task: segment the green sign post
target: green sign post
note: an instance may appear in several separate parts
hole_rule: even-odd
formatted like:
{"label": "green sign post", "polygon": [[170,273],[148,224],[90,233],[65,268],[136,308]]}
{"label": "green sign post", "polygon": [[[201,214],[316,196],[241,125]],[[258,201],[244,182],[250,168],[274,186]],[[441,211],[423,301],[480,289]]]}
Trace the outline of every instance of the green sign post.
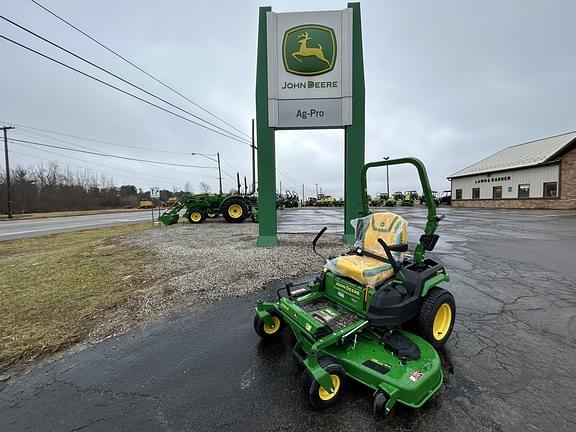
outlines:
{"label": "green sign post", "polygon": [[351,243],[355,240],[350,220],[361,215],[362,207],[360,174],[364,163],[365,149],[365,97],[360,8],[359,3],[350,3],[345,11],[314,12],[273,14],[270,7],[261,7],[259,11],[259,22],[256,91],[256,117],[258,148],[258,207],[259,229],[258,246],[272,246],[277,244],[275,145],[275,129],[300,129],[345,128],[345,175],[344,242]]}

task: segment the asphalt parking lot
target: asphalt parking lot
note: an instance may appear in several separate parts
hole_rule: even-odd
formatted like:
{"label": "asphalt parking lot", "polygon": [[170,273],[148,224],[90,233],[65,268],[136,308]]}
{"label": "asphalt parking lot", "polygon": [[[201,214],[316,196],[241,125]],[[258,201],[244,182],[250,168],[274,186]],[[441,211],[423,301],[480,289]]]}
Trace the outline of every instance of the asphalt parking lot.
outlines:
{"label": "asphalt parking lot", "polygon": [[[358,430],[479,431],[572,431],[576,429],[576,380],[573,370],[576,363],[576,275],[576,216],[575,212],[462,210],[441,208],[438,213],[447,215],[439,230],[441,241],[432,255],[446,266],[452,281],[446,285],[457,301],[457,320],[454,333],[442,353],[446,382],[440,394],[418,411],[398,407],[384,423],[373,420],[371,392],[358,385],[351,385],[338,406],[322,413],[308,409],[299,391],[300,372],[290,353],[290,340],[287,336],[277,345],[263,345],[252,329],[253,306],[257,298],[268,296],[270,292],[238,297],[195,308],[106,341],[0,384],[0,431],[231,431],[244,430],[267,431],[285,430],[352,431]],[[281,217],[280,232],[314,232],[325,224],[338,231],[340,209],[314,210],[286,210]],[[410,241],[416,241],[425,222],[425,208],[396,208],[409,222]]]}

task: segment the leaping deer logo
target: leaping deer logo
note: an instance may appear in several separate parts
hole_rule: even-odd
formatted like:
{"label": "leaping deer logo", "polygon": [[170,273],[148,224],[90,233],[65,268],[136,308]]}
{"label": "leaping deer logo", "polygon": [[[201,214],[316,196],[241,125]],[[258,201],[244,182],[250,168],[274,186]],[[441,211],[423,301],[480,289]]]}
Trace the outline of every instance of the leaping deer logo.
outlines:
{"label": "leaping deer logo", "polygon": [[291,54],[295,59],[301,63],[304,63],[300,57],[309,57],[313,56],[326,63],[330,67],[333,65],[326,59],[324,54],[322,44],[318,43],[316,48],[307,46],[308,41],[312,40],[307,31],[298,36],[299,51],[294,52]]}
{"label": "leaping deer logo", "polygon": [[282,60],[286,71],[291,74],[303,76],[315,76],[327,73],[333,70],[336,61],[337,51],[336,34],[332,28],[318,24],[307,24],[290,28],[285,31],[282,46]]}

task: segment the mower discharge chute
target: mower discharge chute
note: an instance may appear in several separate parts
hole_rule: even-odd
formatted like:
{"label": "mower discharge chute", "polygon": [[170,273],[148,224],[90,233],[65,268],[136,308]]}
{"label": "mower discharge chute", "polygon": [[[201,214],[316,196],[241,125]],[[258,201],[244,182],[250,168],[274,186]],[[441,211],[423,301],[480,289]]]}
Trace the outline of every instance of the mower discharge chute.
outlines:
{"label": "mower discharge chute", "polygon": [[[435,232],[439,221],[424,166],[419,160],[410,158],[368,163],[362,169],[363,206],[362,217],[355,219],[356,241],[352,250],[338,257],[328,259],[320,276],[313,282],[298,286],[289,285],[278,290],[277,301],[261,301],[256,305],[255,330],[265,340],[275,338],[288,326],[297,340],[293,352],[305,368],[302,382],[309,402],[313,407],[324,408],[332,405],[341,395],[346,379],[353,379],[374,390],[374,410],[377,415],[387,415],[397,402],[417,409],[439,391],[443,382],[441,363],[437,350],[445,344],[451,333],[455,317],[455,304],[453,296],[438,285],[450,279],[442,265],[425,256],[425,251],[431,251],[439,239]],[[401,216],[389,212],[369,213],[366,189],[366,172],[369,168],[397,164],[413,164],[418,170],[428,208],[426,228],[410,258],[407,253],[407,224]],[[323,228],[313,241],[313,248],[316,253],[316,244],[327,228]]]}

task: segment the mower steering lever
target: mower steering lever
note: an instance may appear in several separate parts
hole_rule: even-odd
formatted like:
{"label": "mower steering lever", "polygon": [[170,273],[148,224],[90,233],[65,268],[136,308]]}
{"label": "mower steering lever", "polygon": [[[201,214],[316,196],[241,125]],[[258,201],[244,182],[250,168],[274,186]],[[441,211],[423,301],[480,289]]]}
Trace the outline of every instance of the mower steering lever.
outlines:
{"label": "mower steering lever", "polygon": [[388,261],[391,265],[394,271],[394,273],[396,273],[400,270],[400,266],[393,256],[390,249],[386,243],[382,238],[378,238],[378,243],[384,248]]}
{"label": "mower steering lever", "polygon": [[312,243],[313,247],[313,251],[314,253],[325,261],[327,259],[316,251],[316,245],[321,236],[322,236],[327,229],[327,227],[326,226],[322,228],[318,234],[317,234]]}
{"label": "mower steering lever", "polygon": [[314,239],[312,243],[313,243],[313,247],[315,248],[317,242],[327,229],[327,226],[324,226],[319,232]]}

